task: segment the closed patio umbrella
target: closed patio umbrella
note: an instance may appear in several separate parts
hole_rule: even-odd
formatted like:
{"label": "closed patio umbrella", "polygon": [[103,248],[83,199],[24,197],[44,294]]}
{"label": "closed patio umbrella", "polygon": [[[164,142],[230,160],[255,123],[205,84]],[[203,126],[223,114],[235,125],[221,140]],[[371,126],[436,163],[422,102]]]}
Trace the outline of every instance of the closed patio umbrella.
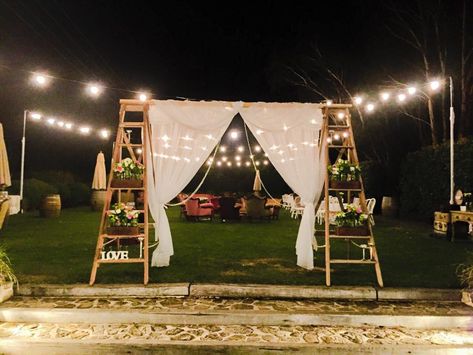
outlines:
{"label": "closed patio umbrella", "polygon": [[260,173],[259,170],[256,170],[256,172],[253,187],[253,191],[261,191],[262,188],[261,185]]}
{"label": "closed patio umbrella", "polygon": [[0,187],[4,188],[10,186],[11,186],[11,178],[9,166],[8,159],[7,151],[4,139],[3,128],[3,126],[0,122]]}
{"label": "closed patio umbrella", "polygon": [[96,164],[92,184],[92,189],[95,190],[104,190],[107,188],[106,183],[106,171],[104,154],[101,151],[97,156]]}

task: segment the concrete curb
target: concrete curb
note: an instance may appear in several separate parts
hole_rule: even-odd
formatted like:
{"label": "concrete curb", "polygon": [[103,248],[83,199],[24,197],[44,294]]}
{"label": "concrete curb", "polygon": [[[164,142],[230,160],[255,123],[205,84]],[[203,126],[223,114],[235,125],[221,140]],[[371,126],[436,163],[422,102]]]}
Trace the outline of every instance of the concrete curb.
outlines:
{"label": "concrete curb", "polygon": [[343,314],[303,312],[223,311],[147,312],[136,310],[83,309],[33,308],[0,308],[0,322],[27,323],[84,323],[127,324],[131,323],[142,324],[197,325],[210,325],[214,324],[227,325],[242,324],[246,325],[303,326],[307,325],[314,326],[338,326],[361,327],[366,326],[381,327],[405,327],[413,329],[470,329],[473,316],[467,315],[425,315],[361,314]]}
{"label": "concrete curb", "polygon": [[129,284],[97,285],[91,286],[80,284],[67,285],[55,284],[27,284],[21,285],[19,290],[15,290],[17,296],[54,297],[140,297],[144,298],[167,297],[203,297],[244,298],[298,299],[333,299],[379,301],[440,301],[461,302],[461,290],[457,289],[398,288],[381,288],[353,286],[334,286],[330,287],[320,286],[296,286],[252,284],[204,284],[170,283],[168,284],[153,284],[146,286]]}

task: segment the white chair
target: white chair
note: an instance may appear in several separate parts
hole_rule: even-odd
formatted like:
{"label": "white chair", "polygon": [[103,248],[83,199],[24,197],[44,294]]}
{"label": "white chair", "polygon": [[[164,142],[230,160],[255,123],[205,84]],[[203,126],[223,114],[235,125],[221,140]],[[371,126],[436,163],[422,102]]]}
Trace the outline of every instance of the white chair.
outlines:
{"label": "white chair", "polygon": [[297,198],[293,198],[292,204],[291,207],[291,218],[297,219],[298,215],[303,216],[304,206],[301,202],[300,196],[295,197]]}
{"label": "white chair", "polygon": [[374,198],[368,198],[370,199],[366,199],[367,209],[369,215],[368,219],[372,226],[373,225],[374,227],[375,223],[373,213],[376,203],[376,199]]}
{"label": "white chair", "polygon": [[290,195],[287,195],[286,199],[286,203],[285,207],[288,211],[289,210],[291,209],[294,202],[294,196],[292,194],[288,194]]}

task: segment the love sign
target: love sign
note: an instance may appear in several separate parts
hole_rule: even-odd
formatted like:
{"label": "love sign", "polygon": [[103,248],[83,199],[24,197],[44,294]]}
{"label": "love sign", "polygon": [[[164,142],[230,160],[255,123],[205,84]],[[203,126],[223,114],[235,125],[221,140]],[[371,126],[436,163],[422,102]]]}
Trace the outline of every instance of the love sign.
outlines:
{"label": "love sign", "polygon": [[121,250],[119,251],[107,251],[109,252],[103,251],[101,253],[101,259],[104,260],[120,260],[127,259],[129,258],[127,250]]}

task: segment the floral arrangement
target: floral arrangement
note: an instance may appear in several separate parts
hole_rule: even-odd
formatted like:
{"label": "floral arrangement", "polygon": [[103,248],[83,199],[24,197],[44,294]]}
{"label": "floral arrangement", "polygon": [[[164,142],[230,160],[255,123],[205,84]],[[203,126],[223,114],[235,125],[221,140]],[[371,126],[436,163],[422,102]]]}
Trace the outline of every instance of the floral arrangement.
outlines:
{"label": "floral arrangement", "polygon": [[361,172],[359,165],[349,162],[348,160],[338,159],[335,164],[328,166],[328,171],[331,181],[359,181],[360,176]]}
{"label": "floral arrangement", "polygon": [[134,227],[138,225],[138,217],[140,212],[133,209],[134,208],[123,203],[117,203],[112,206],[112,209],[107,212],[108,221],[110,226],[123,226],[127,227],[132,226]]}
{"label": "floral arrangement", "polygon": [[348,205],[344,211],[337,214],[335,220],[337,226],[350,227],[357,227],[366,225],[368,218],[368,214],[363,213],[362,209],[353,205]]}
{"label": "floral arrangement", "polygon": [[129,179],[134,179],[141,180],[144,172],[144,167],[141,163],[133,161],[131,158],[126,158],[121,161],[115,164],[113,170],[114,177],[122,180]]}

